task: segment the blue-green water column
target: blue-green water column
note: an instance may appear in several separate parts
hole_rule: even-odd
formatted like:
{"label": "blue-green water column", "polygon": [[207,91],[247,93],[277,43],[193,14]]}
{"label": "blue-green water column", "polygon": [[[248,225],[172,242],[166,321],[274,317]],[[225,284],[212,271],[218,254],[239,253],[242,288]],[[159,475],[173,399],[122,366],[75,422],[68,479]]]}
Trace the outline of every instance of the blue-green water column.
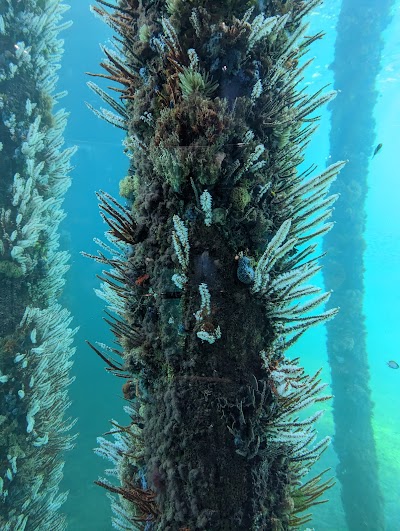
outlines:
{"label": "blue-green water column", "polygon": [[319,309],[331,296],[308,282],[320,269],[314,243],[333,226],[329,218],[337,196],[328,194],[328,187],[344,164],[339,162],[315,176],[312,165],[302,175],[296,171],[316,121],[310,114],[333,97],[334,93],[305,94],[302,81],[309,45],[321,36],[307,33],[305,18],[320,1],[166,1],[120,1],[113,11],[103,0],[93,9],[116,31],[115,50],[105,46],[102,77],[118,91],[115,99],[92,81],[88,84],[110,106],[95,113],[126,132],[125,149],[131,163],[128,175],[121,181],[120,192],[125,199],[123,205],[103,191],[98,194],[102,215],[110,227],[96,260],[111,267],[104,273],[100,295],[108,301],[107,320],[116,336],[117,346],[92,345],[113,372],[120,376],[130,422],[125,426],[113,421],[113,440],[100,438],[97,452],[113,462],[108,479],[97,483],[120,496],[113,501],[114,525],[117,529],[175,530],[283,530],[300,527],[311,519],[309,510],[331,484],[322,474],[304,479],[329,443],[329,436],[318,440],[314,425],[323,412],[319,407],[307,415],[306,407],[329,399],[319,372],[310,376],[286,351],[310,327],[335,316],[336,308]]}
{"label": "blue-green water column", "polygon": [[341,196],[335,209],[336,227],[325,239],[325,248],[329,253],[324,272],[327,285],[334,289],[332,299],[341,309],[337,318],[328,325],[328,351],[332,374],[335,428],[334,446],[339,458],[337,474],[341,483],[342,499],[350,531],[384,529],[383,503],[378,478],[377,458],[372,428],[373,404],[370,396],[365,323],[363,311],[364,281],[364,261],[365,199],[367,191],[368,166],[375,146],[379,141],[375,136],[374,108],[377,100],[376,79],[381,67],[381,55],[383,46],[382,33],[390,20],[391,0],[343,0],[338,23],[335,56],[332,66],[335,79],[335,88],[340,91],[336,99],[331,103],[332,117],[330,140],[332,157],[350,159],[348,164],[333,187]]}

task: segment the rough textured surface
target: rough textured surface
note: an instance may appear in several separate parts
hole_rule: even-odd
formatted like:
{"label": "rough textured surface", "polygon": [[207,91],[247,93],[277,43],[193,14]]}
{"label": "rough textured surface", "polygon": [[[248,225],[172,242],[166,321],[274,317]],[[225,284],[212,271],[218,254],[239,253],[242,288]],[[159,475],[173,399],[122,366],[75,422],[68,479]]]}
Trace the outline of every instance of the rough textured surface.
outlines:
{"label": "rough textured surface", "polygon": [[70,157],[76,149],[61,150],[67,113],[63,110],[52,111],[62,94],[55,95],[56,75],[62,53],[62,42],[56,35],[70,23],[62,24],[62,17],[67,8],[57,0],[23,1],[0,0],[0,351],[0,527],[3,531],[26,530],[56,531],[67,528],[65,518],[59,511],[67,495],[57,490],[62,477],[64,451],[71,448],[73,437],[67,433],[72,423],[66,419],[65,412],[69,405],[67,389],[71,381],[69,374],[71,364],[73,331],[69,326],[72,317],[57,302],[64,283],[63,277],[68,267],[68,254],[59,250],[58,227],[64,216],[62,201],[69,184]]}
{"label": "rough textured surface", "polygon": [[[319,2],[266,2],[261,14],[257,2],[219,2],[170,0],[166,2],[121,1],[114,12],[107,12],[103,1],[94,9],[122,38],[122,55],[107,49],[103,75],[122,86],[121,100],[114,101],[92,82],[91,86],[117,114],[103,110],[94,112],[127,132],[126,151],[132,161],[130,172],[135,183],[132,202],[125,208],[104,192],[99,194],[101,209],[109,225],[108,238],[114,247],[109,257],[102,252],[95,259],[110,266],[100,292],[115,313],[110,323],[121,349],[98,351],[114,373],[127,379],[123,389],[132,421],[129,426],[116,426],[114,443],[100,437],[98,454],[110,458],[115,467],[109,475],[119,477],[121,485],[102,479],[98,483],[121,497],[113,502],[116,529],[201,530],[283,530],[304,524],[311,518],[304,513],[330,485],[319,476],[307,483],[299,483],[330,441],[328,437],[316,443],[314,424],[321,412],[304,419],[301,412],[307,405],[326,400],[319,374],[306,376],[298,361],[289,359],[284,353],[308,328],[334,316],[337,310],[313,311],[330,297],[305,283],[319,270],[312,241],[332,228],[329,219],[336,196],[326,196],[329,186],[344,163],[338,163],[304,183],[313,168],[299,176],[296,169],[314,125],[306,123],[313,111],[333,97],[333,93],[309,95],[296,92],[306,50],[317,36],[304,37],[303,17]],[[252,271],[248,283],[237,273],[244,260]],[[112,354],[122,357],[122,362],[111,359]]]}

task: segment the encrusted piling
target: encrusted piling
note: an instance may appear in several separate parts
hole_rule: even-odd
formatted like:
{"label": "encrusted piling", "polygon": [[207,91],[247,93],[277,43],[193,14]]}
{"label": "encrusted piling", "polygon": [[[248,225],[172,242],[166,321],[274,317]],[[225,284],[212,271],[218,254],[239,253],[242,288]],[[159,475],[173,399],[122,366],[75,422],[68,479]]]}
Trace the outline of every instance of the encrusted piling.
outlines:
{"label": "encrusted piling", "polygon": [[69,327],[71,320],[70,313],[57,302],[63,286],[69,255],[59,249],[58,225],[65,215],[62,209],[63,197],[70,184],[70,159],[76,148],[62,149],[64,131],[67,115],[64,109],[52,110],[64,94],[55,92],[63,42],[57,34],[70,24],[61,20],[67,7],[56,0],[26,0],[22,2],[2,0],[0,4],[0,397],[0,528],[5,531],[61,530],[66,528],[65,518],[59,510],[66,497],[58,488],[62,476],[64,451],[72,447],[73,438],[68,431],[74,422],[64,416],[69,406],[68,392],[74,331]]}
{"label": "encrusted piling", "polygon": [[323,411],[303,415],[304,408],[328,399],[319,372],[308,377],[297,358],[288,357],[287,351],[308,328],[333,317],[337,309],[315,310],[331,296],[306,282],[321,269],[315,251],[317,240],[332,228],[331,208],[337,196],[328,194],[329,186],[345,163],[339,162],[312,178],[313,164],[300,175],[296,168],[303,160],[303,152],[318,119],[314,112],[334,96],[333,92],[306,95],[302,83],[303,71],[312,59],[305,57],[310,44],[322,34],[309,35],[305,18],[319,1],[240,1],[120,1],[115,7],[102,0],[92,9],[116,31],[114,51],[105,46],[104,73],[93,75],[107,79],[118,93],[116,100],[91,81],[89,85],[111,108],[94,112],[127,132],[124,149],[131,160],[130,171],[120,184],[126,207],[103,191],[98,194],[102,215],[110,228],[96,260],[106,265],[100,295],[109,303],[107,320],[116,336],[118,347],[92,346],[108,365],[110,371],[123,378],[123,391],[131,421],[127,427],[113,421],[114,442],[100,437],[98,453],[114,462],[110,480],[100,479],[97,483],[120,496],[112,501],[116,529],[199,530],[282,530],[299,527],[312,519],[309,511],[332,482],[307,473],[329,443],[329,436],[317,441],[314,424]]}

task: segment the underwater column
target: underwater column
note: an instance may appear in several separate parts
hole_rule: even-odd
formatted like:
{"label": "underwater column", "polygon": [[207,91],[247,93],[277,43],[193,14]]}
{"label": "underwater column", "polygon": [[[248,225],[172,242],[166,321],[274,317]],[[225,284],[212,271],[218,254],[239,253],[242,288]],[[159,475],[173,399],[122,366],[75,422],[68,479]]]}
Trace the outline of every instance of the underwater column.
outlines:
{"label": "underwater column", "polygon": [[62,149],[67,114],[63,109],[53,110],[65,93],[56,93],[57,73],[63,50],[63,42],[57,35],[71,24],[61,20],[68,7],[57,0],[27,0],[23,2],[0,0],[0,292],[0,527],[3,531],[28,530],[61,530],[66,528],[65,517],[59,511],[68,493],[58,492],[64,464],[63,452],[72,447],[74,437],[68,433],[74,422],[65,415],[69,406],[68,387],[72,380],[69,373],[72,362],[74,330],[70,328],[71,315],[58,301],[68,266],[69,253],[59,250],[59,225],[65,216],[61,206],[69,184],[70,159],[76,148]]}
{"label": "underwater column", "polygon": [[375,121],[373,112],[377,99],[376,78],[380,71],[383,46],[382,32],[389,23],[393,0],[383,0],[378,4],[372,0],[343,0],[338,21],[334,60],[332,65],[338,96],[331,104],[330,152],[333,158],[340,156],[349,159],[348,165],[333,186],[334,191],[342,195],[335,210],[336,226],[324,241],[324,247],[329,253],[323,270],[326,284],[334,290],[331,300],[341,308],[338,318],[327,325],[327,347],[332,376],[332,382],[335,429],[334,446],[339,459],[337,476],[341,484],[342,500],[348,527],[352,531],[367,530],[376,531],[385,529],[383,501],[379,484],[377,457],[372,424],[373,406],[369,385],[369,373],[363,300],[364,296],[365,202],[367,191],[368,166],[375,148]]}
{"label": "underwater column", "polygon": [[322,35],[309,35],[305,18],[320,1],[204,1],[119,1],[115,6],[102,0],[92,10],[115,30],[114,48],[104,46],[103,73],[94,75],[112,82],[117,99],[91,80],[88,85],[111,107],[93,111],[100,117],[126,131],[125,151],[130,159],[129,172],[119,185],[126,206],[102,190],[98,194],[102,218],[108,225],[107,237],[94,259],[106,266],[99,295],[108,302],[107,320],[117,340],[114,346],[90,345],[107,364],[107,369],[121,378],[129,425],[112,421],[112,439],[100,438],[97,453],[114,464],[97,483],[113,493],[113,525],[116,529],[201,530],[283,530],[297,528],[311,520],[310,509],[333,483],[321,473],[308,474],[330,441],[329,437],[317,439],[315,424],[324,411],[315,407],[308,414],[303,410],[330,398],[319,372],[308,376],[297,358],[288,357],[287,351],[310,327],[332,318],[338,309],[319,309],[331,296],[308,282],[321,268],[316,250],[317,242],[334,224],[329,220],[337,195],[328,195],[329,187],[344,163],[339,161],[317,175],[313,164],[301,173],[297,169],[318,119],[314,111],[334,97],[334,92],[304,93],[303,72],[313,59],[305,57],[312,42]]}

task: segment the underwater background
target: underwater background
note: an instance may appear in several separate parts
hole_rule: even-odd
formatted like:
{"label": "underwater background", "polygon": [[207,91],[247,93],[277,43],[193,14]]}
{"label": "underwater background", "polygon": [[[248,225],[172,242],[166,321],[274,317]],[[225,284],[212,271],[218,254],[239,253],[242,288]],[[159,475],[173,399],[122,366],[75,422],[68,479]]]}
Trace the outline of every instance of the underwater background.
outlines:
{"label": "underwater background", "polygon": [[[73,160],[73,183],[65,200],[66,219],[62,225],[62,246],[72,254],[63,302],[74,315],[74,325],[81,327],[75,339],[77,350],[73,370],[76,380],[71,387],[71,415],[77,417],[79,435],[75,449],[66,456],[65,474],[62,486],[71,492],[64,507],[71,530],[99,531],[111,529],[110,506],[103,490],[93,484],[108,465],[93,453],[97,437],[109,430],[109,419],[125,422],[121,383],[104,371],[104,363],[85,345],[85,340],[110,343],[112,338],[107,325],[102,320],[103,303],[93,292],[100,286],[96,275],[101,274],[101,266],[81,256],[80,251],[96,254],[96,246],[92,238],[101,238],[106,227],[100,219],[95,191],[103,189],[117,198],[119,181],[127,173],[128,161],[122,149],[123,132],[111,127],[92,114],[85,105],[85,101],[98,108],[98,99],[86,86],[89,77],[84,72],[98,72],[102,54],[99,45],[111,38],[111,32],[89,10],[90,1],[74,0],[67,16],[75,23],[64,35],[65,51],[58,87],[69,90],[61,104],[71,113],[65,135],[66,146],[77,145],[79,149]],[[367,216],[365,266],[365,310],[372,399],[375,404],[373,421],[379,462],[380,483],[385,505],[386,531],[399,531],[400,525],[400,371],[392,370],[385,363],[392,359],[400,362],[399,325],[400,290],[399,285],[400,259],[399,168],[398,157],[400,133],[400,1],[394,7],[392,22],[384,34],[385,47],[380,75],[377,81],[379,99],[375,109],[376,127],[376,144],[383,143],[382,151],[371,161],[368,176],[369,190],[366,208]],[[326,31],[326,37],[313,45],[311,53],[317,59],[307,72],[307,83],[316,89],[334,80],[329,66],[333,59],[337,18],[341,1],[331,0],[311,14],[311,31]],[[320,327],[309,331],[289,353],[293,357],[300,355],[306,371],[312,373],[322,366],[325,381],[329,378],[324,329]],[[322,531],[346,531],[338,483],[328,493],[330,502],[314,509],[313,528]],[[329,162],[329,109],[323,108],[321,124],[306,153],[306,163],[315,162],[320,170]],[[333,416],[328,410],[319,424],[319,437],[334,433]],[[322,470],[330,465],[334,471],[337,462],[332,444],[317,466]],[[357,366],[353,366],[355,384],[357,380]]]}

